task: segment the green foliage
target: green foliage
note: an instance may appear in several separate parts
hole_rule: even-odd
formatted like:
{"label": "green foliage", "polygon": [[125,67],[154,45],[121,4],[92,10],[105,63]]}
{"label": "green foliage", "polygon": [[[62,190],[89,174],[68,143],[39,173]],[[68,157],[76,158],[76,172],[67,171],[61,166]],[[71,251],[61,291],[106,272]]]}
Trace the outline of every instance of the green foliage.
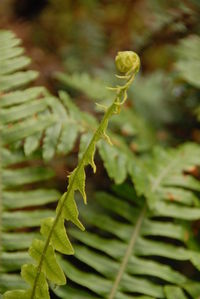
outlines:
{"label": "green foliage", "polygon": [[60,73],[56,73],[56,77],[64,86],[68,86],[74,89],[84,93],[88,97],[93,100],[100,101],[105,101],[106,99],[110,99],[109,100],[113,98],[113,96],[112,92],[105,88],[105,84],[102,80],[93,78],[86,73],[73,73],[72,75]]}
{"label": "green foliage", "polygon": [[[31,71],[17,71],[26,66],[31,61],[26,57],[21,55],[24,49],[16,46],[21,42],[10,32],[4,31],[1,35],[3,45],[0,50],[1,62],[1,74],[0,81],[1,83],[0,90],[7,93],[2,94],[0,105],[1,131],[2,145],[12,144],[23,141],[23,146],[25,155],[29,156],[37,150],[42,142],[43,158],[48,161],[54,156],[56,152],[60,154],[66,154],[73,148],[78,132],[77,125],[71,126],[74,120],[70,118],[66,109],[59,99],[50,95],[44,87],[35,87],[19,90],[20,86],[23,87],[36,77],[38,73]],[[70,143],[66,143],[66,136],[69,132],[69,127],[74,129],[70,133]],[[14,61],[21,60],[20,64]],[[8,69],[7,64],[11,65]],[[18,87],[17,91],[13,90]],[[3,43],[5,39],[7,42]]]}
{"label": "green foliage", "polygon": [[[178,1],[174,4],[154,1],[130,2],[126,5],[119,1],[112,1],[108,4],[98,1],[79,1],[75,3],[60,0],[51,2],[34,24],[30,22],[29,35],[43,47],[48,48],[48,53],[53,49],[52,61],[47,55],[48,71],[60,57],[67,71],[75,71],[72,75],[60,73],[55,74],[65,91],[58,92],[59,96],[53,96],[43,87],[27,87],[37,76],[37,72],[26,70],[31,60],[25,56],[20,40],[11,32],[0,30],[0,159],[1,253],[0,293],[7,291],[5,298],[11,299],[50,298],[49,287],[60,298],[79,299],[122,298],[152,299],[156,298],[179,299],[200,298],[199,271],[200,266],[198,225],[200,217],[199,194],[200,189],[199,180],[200,151],[197,143],[187,143],[172,149],[163,149],[162,145],[176,145],[189,139],[199,143],[199,127],[193,116],[194,110],[199,120],[198,96],[199,92],[199,46],[197,5]],[[102,115],[102,110],[111,115],[119,112],[122,103],[117,101],[111,110],[107,106],[116,99],[111,90],[105,88],[105,82],[115,82],[110,75],[113,71],[112,55],[116,49],[137,49],[142,58],[142,72],[129,96],[128,100],[119,117],[113,115],[108,127],[105,117],[99,130],[99,120]],[[97,159],[97,181],[102,179],[101,186],[106,183],[105,190],[94,193],[90,191],[99,188],[94,178],[88,187],[89,208],[80,211],[87,231],[83,233],[74,228],[66,227],[66,219],[84,231],[75,199],[79,195],[86,201],[85,187],[86,167],[89,163],[95,172],[94,154],[96,147],[103,164]],[[72,150],[78,157],[78,165],[69,176],[69,188],[60,199],[60,192],[65,187],[55,180],[54,168],[58,171],[57,158],[63,161]],[[115,186],[109,194],[109,178],[121,186]],[[66,158],[71,167],[75,155]],[[120,94],[118,85],[116,92],[126,100],[126,92]],[[123,183],[131,178],[134,187]],[[75,247],[75,255],[71,258],[63,255],[74,255],[71,238]],[[56,214],[53,210],[59,198]],[[85,72],[91,69],[92,77]],[[67,277],[68,286],[57,287],[66,283]],[[101,104],[93,107],[94,101]],[[21,278],[18,273],[22,265]],[[104,168],[109,175],[105,177]],[[77,146],[80,137],[79,151]]]}
{"label": "green foliage", "polygon": [[[69,176],[69,182],[67,192],[60,198],[56,211],[56,216],[44,220],[41,227],[42,239],[34,239],[30,247],[29,252],[30,257],[35,261],[34,264],[26,264],[22,266],[22,276],[29,285],[28,289],[24,291],[19,290],[9,291],[4,294],[4,298],[16,298],[16,297],[33,299],[42,297],[46,298],[50,298],[49,296],[47,280],[56,284],[61,285],[66,283],[65,276],[56,259],[55,251],[68,254],[73,254],[73,249],[67,236],[64,224],[64,220],[71,221],[81,229],[85,229],[78,218],[78,211],[74,197],[76,191],[80,192],[86,204],[85,183],[85,166],[91,165],[95,173],[96,167],[94,163],[94,158],[96,143],[103,138],[110,142],[110,140],[106,133],[109,118],[114,114],[119,114],[121,105],[125,102],[127,95],[127,90],[132,82],[139,68],[138,59],[137,55],[133,53],[135,59],[129,66],[125,75],[122,79],[126,79],[127,82],[123,85],[111,89],[116,90],[116,97],[112,105],[106,110],[105,114],[80,159],[78,165]],[[18,121],[29,114],[26,106],[21,113],[21,106],[17,106],[10,110],[3,111],[3,125],[1,128],[1,134],[4,145],[11,144],[28,136],[23,134],[27,129],[27,125],[23,121],[17,124],[17,129],[22,128],[23,133],[16,138],[13,132],[10,134],[14,139],[5,137],[6,135],[4,132],[5,124]],[[45,158],[50,159],[53,155],[52,147],[56,147],[57,140],[60,133],[61,126],[59,122],[57,125],[52,126],[47,129],[44,139],[43,151]],[[25,169],[20,169],[17,173],[19,180],[15,176],[14,185],[26,184],[37,181],[42,179],[41,174],[43,174],[46,179],[50,176],[40,169],[30,172]],[[9,169],[2,181],[5,186],[13,186],[13,179],[11,179],[11,172]],[[53,112],[61,117],[64,109],[59,109],[61,106],[57,105],[51,107]],[[6,88],[2,87],[2,90],[9,90],[14,87],[9,85]],[[12,41],[13,35],[10,42],[11,51],[13,46]],[[33,114],[37,113],[41,110],[35,109]],[[29,146],[33,143],[33,139],[29,142]],[[42,138],[37,133],[36,138]],[[10,73],[17,70],[11,69]],[[75,140],[74,133],[71,137]],[[16,103],[16,99],[12,100]],[[35,144],[39,144],[38,140]],[[28,177],[31,173],[31,178]],[[37,102],[40,104],[41,100]]]}
{"label": "green foliage", "polygon": [[171,108],[172,101],[170,101],[171,94],[170,96],[171,81],[167,74],[161,71],[158,71],[148,75],[138,78],[137,82],[137,86],[131,92],[135,107],[136,111],[140,113],[144,117],[142,118],[147,120],[155,126],[159,127],[164,124],[172,122],[174,118],[174,112]]}
{"label": "green foliage", "polygon": [[0,75],[0,83],[1,81],[0,88],[1,92],[5,92],[24,85],[34,80],[37,76],[37,72],[33,71],[19,71],[20,69],[24,69],[30,63],[30,59],[24,56],[20,56],[23,54],[23,49],[19,46],[21,42],[19,38],[18,40],[13,33],[9,31],[1,31],[0,42],[1,42],[0,51],[0,64],[1,68]]}
{"label": "green foliage", "polygon": [[[86,113],[81,112],[71,101],[69,97],[63,93],[60,94],[61,103],[57,98],[53,97],[42,87],[36,87],[19,90],[20,84],[23,88],[29,81],[29,71],[20,71],[21,80],[17,85],[13,86],[13,72],[17,72],[17,68],[25,67],[29,61],[26,57],[20,56],[21,60],[25,60],[24,64],[17,65],[14,69],[10,68],[6,73],[8,84],[2,89],[5,93],[1,97],[0,105],[1,107],[1,142],[4,147],[1,151],[2,167],[3,195],[2,193],[3,215],[2,231],[3,229],[2,242],[3,251],[2,256],[2,272],[0,284],[2,291],[23,287],[25,285],[19,277],[11,272],[19,269],[29,258],[26,251],[35,235],[35,233],[30,233],[27,228],[36,228],[40,225],[41,219],[48,216],[52,216],[52,212],[45,205],[56,202],[60,195],[58,191],[40,186],[36,188],[34,184],[48,180],[53,177],[53,172],[46,168],[40,167],[30,167],[29,163],[34,163],[34,161],[40,159],[40,155],[33,156],[33,154],[39,147],[42,139],[43,144],[42,151],[44,160],[48,160],[54,156],[55,152],[66,154],[72,149],[79,132],[86,131],[87,133],[91,126],[97,127],[97,122],[93,117]],[[19,55],[23,54],[23,48],[16,46],[21,43],[14,35],[9,32],[3,32],[2,36],[10,42],[5,43],[1,53],[2,61],[2,74],[6,60]],[[61,220],[55,228],[55,232],[52,236],[52,241],[56,249],[60,248],[61,253],[72,254],[73,250],[66,235],[63,222]],[[71,204],[65,211],[66,218],[71,220],[81,228],[84,228],[78,219],[78,212],[75,204],[72,198]],[[104,160],[111,177],[117,182],[121,182],[126,177],[118,177],[120,166],[113,173],[109,157],[109,152],[115,148],[108,145],[109,150],[106,156],[104,153]],[[49,232],[52,225],[52,217],[49,221],[44,223],[41,230],[42,234]],[[5,82],[5,71],[0,82]],[[115,150],[119,156],[120,150],[119,145]],[[19,163],[27,163],[22,169]],[[24,149],[18,149],[21,143]],[[33,184],[33,190],[27,187]],[[73,215],[71,214],[70,209],[72,204]],[[10,144],[10,151],[6,148]],[[15,86],[19,88],[15,92]],[[103,142],[99,147],[103,148]],[[121,146],[122,143],[116,142]],[[3,55],[4,51],[7,56]],[[15,151],[13,147],[17,147]],[[81,189],[83,193],[83,185]],[[15,230],[23,230],[18,232]]]}
{"label": "green foliage", "polygon": [[[200,158],[200,149],[198,144],[188,143],[176,149],[173,149],[166,151],[160,148],[155,148],[153,155],[149,157],[146,161],[137,164],[138,168],[133,165],[131,166],[132,172],[132,177],[136,187],[138,194],[145,196],[150,207],[155,210],[162,216],[173,216],[181,219],[182,217],[191,220],[199,219],[199,208],[190,210],[190,206],[199,206],[198,199],[194,192],[199,192],[200,188],[200,184],[191,174],[195,175],[195,171],[200,163],[199,156]],[[187,207],[179,204],[184,203]],[[145,172],[147,176],[143,176]]]}
{"label": "green foliage", "polygon": [[[97,127],[97,123],[96,119],[87,113],[80,111],[72,102],[68,94],[60,93],[60,99],[53,97],[43,87],[34,87],[29,89],[13,91],[2,96],[0,105],[1,109],[0,113],[2,126],[2,144],[11,144],[23,141],[23,147],[26,156],[29,156],[39,149],[42,141],[42,152],[43,158],[47,161],[51,160],[55,154],[68,154],[73,148],[76,140],[80,134],[91,132]],[[132,155],[131,151],[121,139],[116,135],[110,134],[113,146],[100,144],[99,145],[101,155],[109,175],[114,179],[116,183],[122,182],[127,176],[129,159]],[[150,136],[144,140],[148,148],[154,139],[148,128],[139,116],[133,114],[128,117],[133,121],[129,125],[130,134],[141,136],[145,130],[146,136]],[[124,164],[124,175],[122,179],[118,178],[118,168],[113,173],[110,159],[111,153],[113,158],[119,159]],[[96,90],[96,81],[92,80],[90,85],[94,86],[94,93],[100,95],[100,88],[103,93],[102,98],[105,96],[103,85]],[[145,147],[139,143],[145,143],[141,139],[137,142],[134,140],[135,147],[139,150]],[[81,80],[80,84],[84,91],[89,89]],[[24,71],[24,79],[27,75],[27,71]],[[124,117],[126,118],[129,112],[127,111]],[[15,45],[11,50],[15,52]],[[121,127],[121,122],[116,126]],[[107,96],[111,95],[109,90]],[[115,119],[115,127],[117,122]],[[113,156],[113,150],[115,153]]]}
{"label": "green foliage", "polygon": [[188,83],[198,88],[200,87],[200,60],[199,62],[200,56],[199,52],[200,46],[200,37],[196,35],[192,35],[180,41],[180,43],[177,49],[176,50],[178,58],[178,60],[175,65],[176,68],[179,73],[181,78],[182,78]]}
{"label": "green foliage", "polygon": [[[94,209],[83,211],[87,227],[91,227],[91,232],[87,232],[83,235],[72,229],[71,235],[80,242],[75,248],[75,258],[88,266],[88,271],[95,271],[96,274],[84,273],[78,270],[70,262],[64,262],[64,270],[70,272],[69,279],[90,290],[102,298],[133,298],[132,296],[125,295],[126,292],[142,294],[150,297],[146,298],[174,298],[174,293],[183,298],[187,298],[183,291],[184,290],[193,298],[197,298],[200,294],[200,286],[197,281],[189,279],[173,268],[174,261],[190,261],[199,271],[199,252],[190,250],[185,247],[193,234],[188,221],[199,219],[200,215],[200,208],[197,193],[200,186],[199,181],[192,176],[195,170],[195,166],[199,165],[200,147],[195,144],[187,144],[178,149],[166,151],[156,147],[153,157],[145,163],[145,169],[133,167],[133,169],[141,171],[141,178],[139,171],[135,176],[135,184],[140,194],[144,194],[149,207],[147,207],[144,198],[139,198],[132,192],[132,188],[127,189],[123,186],[116,188],[118,197],[104,193],[97,193],[96,198],[98,205]],[[74,293],[66,287],[56,292],[64,299],[69,292],[69,298],[76,298],[78,292]],[[174,283],[174,287],[167,285]],[[140,277],[145,275],[146,279]]]}
{"label": "green foliage", "polygon": [[[37,234],[34,230],[39,227],[42,218],[52,215],[52,211],[48,208],[48,204],[56,202],[60,196],[60,192],[47,185],[47,181],[51,180],[55,175],[53,170],[48,167],[44,167],[39,155],[31,156],[27,157],[27,143],[30,143],[30,138],[34,143],[29,144],[29,153],[38,146],[37,141],[33,134],[38,134],[44,130],[45,126],[52,124],[50,120],[36,122],[36,115],[40,115],[48,106],[41,100],[40,95],[44,92],[44,88],[37,87],[26,89],[21,89],[36,77],[37,73],[24,70],[31,61],[26,57],[22,55],[24,50],[19,46],[21,42],[13,33],[6,31],[1,31],[0,37],[1,41],[0,52],[0,66],[1,70],[0,83],[1,94],[0,99],[0,159],[1,163],[0,174],[0,184],[1,220],[1,263],[0,292],[25,287],[25,285],[21,278],[14,272],[20,269],[21,265],[30,261],[30,258],[27,253],[27,249],[30,245],[32,240]],[[24,146],[25,151],[20,147],[20,143],[25,137]]]}
{"label": "green foliage", "polygon": [[[188,240],[193,234],[188,221],[188,217],[189,213],[200,211],[200,208],[195,207],[191,202],[189,207],[180,197],[179,205],[185,208],[185,212],[180,216],[183,221],[179,221],[180,215],[175,215],[171,208],[171,216],[168,212],[168,219],[158,211],[149,209],[146,204],[146,200],[141,197],[139,199],[130,186],[123,185],[114,188],[115,194],[110,194],[103,192],[98,192],[95,197],[95,205],[82,212],[85,222],[88,228],[86,233],[82,234],[78,230],[71,229],[70,234],[79,242],[75,246],[75,250],[76,264],[83,264],[82,270],[78,269],[72,262],[63,261],[63,269],[68,275],[69,279],[80,286],[80,291],[76,287],[76,292],[72,292],[70,286],[65,286],[55,291],[62,298],[68,298],[72,299],[87,296],[89,289],[91,292],[91,298],[168,298],[188,298],[185,293],[190,294],[191,298],[198,298],[200,294],[200,283],[194,279],[185,276],[180,269],[180,264],[189,261],[200,271],[199,259],[200,255],[198,251],[190,250],[187,246]],[[159,167],[159,163],[155,166]]]}

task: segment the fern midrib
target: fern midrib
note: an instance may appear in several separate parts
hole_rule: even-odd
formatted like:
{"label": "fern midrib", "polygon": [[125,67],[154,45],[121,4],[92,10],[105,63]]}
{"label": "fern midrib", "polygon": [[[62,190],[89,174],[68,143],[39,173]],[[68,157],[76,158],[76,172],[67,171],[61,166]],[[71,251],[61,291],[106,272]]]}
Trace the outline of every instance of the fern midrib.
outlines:
{"label": "fern midrib", "polygon": [[90,148],[96,143],[96,139],[98,142],[98,137],[100,136],[102,128],[104,128],[104,126],[108,121],[108,120],[114,113],[116,109],[116,101],[114,101],[114,102],[107,110],[101,122],[91,140],[87,148],[78,164],[77,169],[76,167],[75,173],[69,185],[68,186],[67,192],[65,198],[60,206],[48,236],[45,242],[44,248],[42,252],[41,256],[37,269],[37,273],[34,282],[31,294],[31,298],[29,299],[34,299],[37,284],[41,271],[47,249],[50,243],[53,232],[61,214],[65,204],[73,188],[75,180],[78,175],[81,168],[84,167],[85,163],[85,159],[89,153],[90,152]]}
{"label": "fern midrib", "polygon": [[108,299],[114,299],[119,285],[121,281],[123,275],[125,271],[127,265],[129,261],[130,256],[131,256],[135,245],[137,240],[138,235],[139,235],[142,224],[145,216],[146,210],[146,205],[145,205],[140,214],[137,221],[136,226],[135,225],[132,233],[131,238],[124,256],[121,263],[119,270],[117,274],[112,288],[110,293],[108,297]]}

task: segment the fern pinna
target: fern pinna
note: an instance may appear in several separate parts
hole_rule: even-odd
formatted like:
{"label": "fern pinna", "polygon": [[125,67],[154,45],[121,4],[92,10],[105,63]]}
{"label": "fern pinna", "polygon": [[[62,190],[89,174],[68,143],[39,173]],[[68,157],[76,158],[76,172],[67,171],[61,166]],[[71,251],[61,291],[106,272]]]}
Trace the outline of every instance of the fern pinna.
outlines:
{"label": "fern pinna", "polygon": [[47,279],[53,283],[61,285],[66,283],[66,278],[61,268],[56,259],[55,250],[65,254],[72,254],[73,250],[70,242],[67,236],[64,225],[65,220],[71,221],[81,229],[85,229],[78,218],[78,210],[74,198],[74,192],[79,190],[86,204],[85,183],[85,172],[84,168],[89,164],[92,166],[94,173],[96,169],[94,162],[94,156],[96,143],[102,138],[105,138],[109,143],[110,140],[106,133],[109,118],[114,114],[119,113],[121,105],[124,103],[127,97],[127,90],[134,79],[136,73],[138,72],[140,63],[137,55],[132,52],[119,52],[116,58],[116,63],[118,70],[124,74],[121,78],[126,80],[125,84],[112,89],[116,91],[116,97],[112,105],[107,109],[103,118],[99,126],[93,136],[90,142],[79,161],[77,168],[70,174],[67,192],[63,195],[59,201],[56,211],[56,216],[45,219],[42,223],[41,228],[42,239],[34,239],[28,253],[37,262],[33,264],[25,264],[22,268],[21,274],[24,279],[30,286],[30,288],[26,290],[19,290],[9,291],[4,294],[5,299],[30,298],[28,299],[41,298],[49,298],[48,284]]}

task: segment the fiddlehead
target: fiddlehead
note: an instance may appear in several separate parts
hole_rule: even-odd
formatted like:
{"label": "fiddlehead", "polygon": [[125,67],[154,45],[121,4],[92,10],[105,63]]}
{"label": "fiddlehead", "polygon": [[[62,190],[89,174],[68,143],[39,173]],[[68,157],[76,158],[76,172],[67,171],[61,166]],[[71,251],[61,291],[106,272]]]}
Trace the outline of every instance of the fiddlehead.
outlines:
{"label": "fiddlehead", "polygon": [[50,299],[49,294],[47,281],[48,280],[58,285],[66,284],[66,280],[63,272],[56,260],[55,254],[55,250],[61,253],[69,254],[73,254],[73,249],[65,231],[64,220],[71,221],[81,229],[85,230],[78,218],[79,213],[77,207],[74,197],[76,191],[79,191],[83,197],[84,203],[86,203],[85,182],[86,177],[85,172],[85,167],[90,164],[94,172],[97,170],[94,162],[94,156],[97,142],[104,137],[108,142],[110,140],[106,133],[108,122],[111,116],[120,112],[121,107],[127,98],[127,91],[134,79],[136,74],[139,70],[140,62],[139,58],[136,53],[129,51],[124,52],[119,52],[116,58],[116,63],[117,69],[124,75],[118,77],[121,79],[126,80],[125,84],[110,88],[116,92],[116,96],[114,102],[107,108],[103,118],[100,123],[74,171],[69,176],[69,181],[67,191],[60,199],[56,210],[56,216],[53,218],[48,218],[43,221],[41,227],[41,233],[43,236],[43,240],[34,239],[28,253],[36,261],[36,265],[28,264],[22,266],[22,276],[24,279],[31,287],[27,290],[19,290],[6,292],[3,299],[40,299],[38,298]]}

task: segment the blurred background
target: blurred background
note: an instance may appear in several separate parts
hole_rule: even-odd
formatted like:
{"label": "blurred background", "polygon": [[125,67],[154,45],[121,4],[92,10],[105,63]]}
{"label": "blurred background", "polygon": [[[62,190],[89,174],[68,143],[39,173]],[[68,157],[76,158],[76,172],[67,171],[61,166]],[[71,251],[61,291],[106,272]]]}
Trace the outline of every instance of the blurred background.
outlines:
{"label": "blurred background", "polygon": [[[27,55],[32,58],[31,68],[39,71],[40,75],[35,84],[46,86],[54,95],[61,89],[67,90],[81,109],[94,113],[94,102],[107,102],[112,100],[112,96],[104,87],[114,84],[114,75],[115,71],[114,59],[118,50],[132,50],[138,53],[141,59],[141,70],[129,93],[129,98],[126,104],[134,114],[127,124],[127,116],[119,118],[118,124],[114,124],[116,130],[126,137],[134,136],[131,147],[134,152],[148,150],[155,142],[165,145],[175,146],[185,141],[191,141],[200,142],[200,35],[200,0],[195,0],[106,0],[0,0],[0,27],[4,29],[11,29],[22,39]],[[57,178],[63,182],[63,168],[59,164]],[[62,72],[65,76],[62,83],[55,78],[56,72]],[[136,138],[135,137],[135,130],[139,132]]]}
{"label": "blurred background", "polygon": [[94,77],[100,78],[108,85],[113,73],[114,67],[113,60],[117,51],[122,50],[134,50],[141,56],[142,67],[138,81],[131,93],[136,111],[152,123],[155,128],[159,128],[158,136],[162,139],[166,139],[169,132],[176,143],[185,139],[200,140],[200,133],[194,111],[198,107],[200,80],[200,40],[199,36],[200,28],[200,0],[194,0],[122,0],[72,0],[0,0],[0,27],[11,29],[22,39],[28,55],[32,58],[34,68],[40,71],[39,83],[47,86],[52,92],[56,92],[58,87],[51,76],[57,71],[68,73],[88,73]]}

